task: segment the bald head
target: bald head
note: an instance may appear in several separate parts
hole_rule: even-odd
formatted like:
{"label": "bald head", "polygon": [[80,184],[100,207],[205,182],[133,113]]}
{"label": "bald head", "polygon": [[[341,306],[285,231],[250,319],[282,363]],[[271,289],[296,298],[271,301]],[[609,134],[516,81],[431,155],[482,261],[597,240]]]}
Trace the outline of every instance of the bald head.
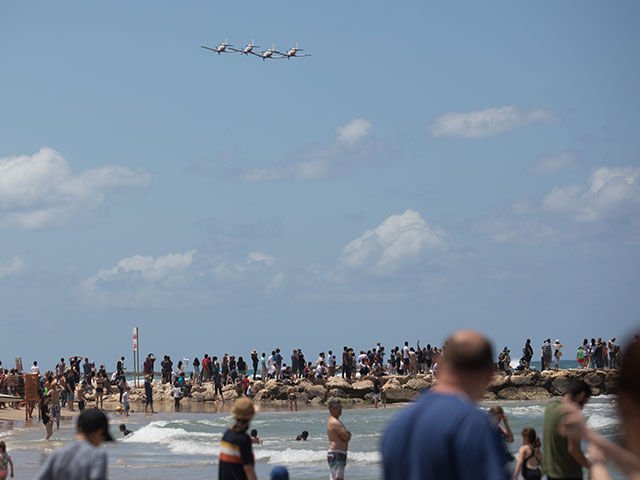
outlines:
{"label": "bald head", "polygon": [[470,330],[461,330],[453,334],[446,342],[447,347],[444,357],[444,362],[455,371],[462,372],[476,372],[490,370],[494,369],[492,347],[488,340],[480,333]]}

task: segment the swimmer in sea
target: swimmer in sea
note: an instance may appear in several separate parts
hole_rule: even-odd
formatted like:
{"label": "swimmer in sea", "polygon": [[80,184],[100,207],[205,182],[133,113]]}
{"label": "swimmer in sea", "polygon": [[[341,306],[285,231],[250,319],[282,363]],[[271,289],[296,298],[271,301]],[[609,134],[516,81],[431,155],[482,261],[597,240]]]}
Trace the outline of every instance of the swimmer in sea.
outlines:
{"label": "swimmer in sea", "polygon": [[258,437],[258,433],[256,429],[252,429],[250,433],[251,443],[260,445],[263,443],[261,438]]}
{"label": "swimmer in sea", "polygon": [[307,430],[303,431],[302,432],[298,437],[297,435],[296,441],[307,441],[309,434]]}

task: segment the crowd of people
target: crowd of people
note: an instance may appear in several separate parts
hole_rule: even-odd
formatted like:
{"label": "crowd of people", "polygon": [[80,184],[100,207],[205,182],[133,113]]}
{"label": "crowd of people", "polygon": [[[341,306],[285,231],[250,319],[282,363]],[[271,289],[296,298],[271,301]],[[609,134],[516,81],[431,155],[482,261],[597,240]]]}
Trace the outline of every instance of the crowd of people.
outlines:
{"label": "crowd of people", "polygon": [[[505,347],[495,361],[489,341],[476,332],[457,332],[440,348],[405,345],[391,349],[385,363],[385,348],[378,343],[373,349],[356,351],[344,346],[340,364],[333,351],[321,352],[315,362],[307,362],[301,349],[293,350],[290,364],[285,363],[279,348],[268,355],[251,351],[252,372],[243,357],[224,354],[221,359],[205,354],[202,361],[194,358],[192,371],[187,377],[186,362],[179,361],[175,369],[168,354],[161,361],[160,382],[171,383],[177,411],[182,397],[189,396],[192,385],[214,382],[216,395],[222,395],[222,386],[234,384],[239,397],[232,409],[236,424],[223,435],[219,478],[256,478],[251,456],[245,451],[260,439],[247,433],[253,413],[252,380],[278,378],[289,382],[288,396],[291,410],[297,410],[295,381],[304,378],[324,378],[338,374],[348,379],[373,374],[380,394],[380,374],[437,373],[438,383],[398,416],[385,434],[382,449],[385,478],[457,478],[457,473],[469,470],[478,478],[540,479],[543,471],[549,478],[582,478],[582,468],[590,469],[592,478],[609,479],[604,459],[611,459],[632,478],[640,478],[640,341],[637,335],[625,354],[613,338],[607,343],[599,339],[586,340],[578,349],[577,359],[581,368],[621,368],[617,402],[624,422],[627,448],[611,443],[588,428],[580,412],[592,396],[590,387],[581,379],[573,379],[564,397],[549,401],[545,410],[543,444],[534,428],[525,428],[521,433],[522,444],[514,460],[505,445],[515,441],[507,417],[499,406],[492,407],[487,415],[475,408],[496,370],[510,370],[510,350]],[[117,361],[115,372],[109,375],[103,364],[98,368],[88,359],[76,355],[60,361],[54,368],[41,375],[37,360],[30,371],[39,377],[39,414],[49,439],[55,423],[59,429],[61,408],[73,411],[75,403],[81,412],[78,422],[78,436],[86,442],[63,451],[83,452],[106,474],[106,460],[85,444],[95,445],[111,439],[102,409],[105,392],[119,396],[122,413],[128,416],[130,388],[127,382],[124,356]],[[330,416],[327,429],[329,440],[328,462],[332,478],[343,478],[350,435],[339,420],[342,408],[338,401],[329,403]],[[551,358],[555,358],[554,368],[559,368],[563,345],[546,339],[541,346],[541,369],[551,369]],[[149,353],[144,362],[146,405],[153,412],[153,384],[156,357]],[[532,341],[526,340],[519,367],[530,368],[533,355]],[[14,467],[4,445],[0,442],[0,473]],[[5,370],[0,387],[14,387],[20,372]],[[56,470],[56,455],[51,455],[39,478],[61,478],[46,472]],[[88,395],[94,395],[95,406],[85,412]],[[590,443],[589,455],[585,455],[580,446],[583,439]],[[235,477],[226,471],[238,473],[237,466],[241,466],[245,477]]]}

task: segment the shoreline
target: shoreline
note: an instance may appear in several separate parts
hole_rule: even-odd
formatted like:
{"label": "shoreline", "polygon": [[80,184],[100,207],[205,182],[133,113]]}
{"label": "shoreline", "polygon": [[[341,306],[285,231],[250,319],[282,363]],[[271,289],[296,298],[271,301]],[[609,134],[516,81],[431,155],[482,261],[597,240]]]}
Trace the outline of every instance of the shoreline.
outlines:
{"label": "shoreline", "polygon": [[[548,370],[541,372],[534,370],[519,371],[510,376],[499,371],[488,387],[482,402],[537,401],[563,395],[573,378],[582,378],[591,387],[594,397],[613,393],[617,376],[617,370],[599,370],[567,369],[558,371]],[[373,377],[368,376],[353,380],[347,380],[341,377],[333,377],[326,379],[303,379],[296,382],[297,389],[298,411],[323,411],[330,400],[340,400],[347,409],[373,409]],[[192,386],[192,396],[181,400],[181,409],[176,412],[170,392],[171,386],[154,380],[154,409],[160,413],[230,413],[233,403],[238,395],[233,385],[223,387],[224,404],[213,395],[213,383]],[[403,376],[391,375],[381,378],[382,398],[387,405],[402,406],[414,400],[422,391],[427,390],[438,382],[432,374],[412,374]],[[253,399],[263,413],[289,413],[288,392],[289,384],[279,380],[272,379],[267,381],[257,380],[253,384]],[[21,424],[25,427],[41,426],[37,419],[37,410],[34,411],[34,419],[24,421],[24,410],[0,410],[0,432],[12,429]],[[126,422],[126,417],[120,416],[117,393],[104,396],[103,410],[113,419],[119,419],[118,423]],[[136,415],[144,412],[144,387],[131,387],[131,413]],[[61,420],[65,423],[73,419],[80,412],[63,410]],[[93,397],[88,396],[87,409],[93,406]]]}

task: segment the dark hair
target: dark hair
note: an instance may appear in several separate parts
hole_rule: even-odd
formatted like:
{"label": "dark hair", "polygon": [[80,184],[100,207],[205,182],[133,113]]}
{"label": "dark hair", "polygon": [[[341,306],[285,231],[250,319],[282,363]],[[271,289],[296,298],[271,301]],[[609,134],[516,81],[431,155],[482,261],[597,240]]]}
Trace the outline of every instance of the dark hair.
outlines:
{"label": "dark hair", "polygon": [[4,441],[0,441],[0,451],[5,452],[6,452],[6,445]]}
{"label": "dark hair", "polygon": [[252,431],[251,429],[250,435],[253,437],[257,436],[257,431],[258,430],[254,429]]}
{"label": "dark hair", "polygon": [[522,435],[531,446],[536,450],[540,448],[541,444],[540,440],[534,428],[526,428],[522,430]]}
{"label": "dark hair", "polygon": [[584,380],[577,378],[570,380],[567,390],[567,392],[573,401],[582,393],[586,394],[585,395],[585,399],[590,397],[592,394],[591,388],[589,386]]}
{"label": "dark hair", "polygon": [[329,410],[337,406],[341,405],[341,401],[339,400],[330,400],[328,404],[328,408]]}
{"label": "dark hair", "polygon": [[639,378],[640,368],[640,342],[636,340],[627,347],[623,356],[623,360],[619,375],[617,388],[619,392],[622,392],[632,397],[636,402],[640,403],[640,382]]}
{"label": "dark hair", "polygon": [[303,432],[302,430],[301,436],[305,438],[308,437],[309,433],[308,431],[304,430]]}

